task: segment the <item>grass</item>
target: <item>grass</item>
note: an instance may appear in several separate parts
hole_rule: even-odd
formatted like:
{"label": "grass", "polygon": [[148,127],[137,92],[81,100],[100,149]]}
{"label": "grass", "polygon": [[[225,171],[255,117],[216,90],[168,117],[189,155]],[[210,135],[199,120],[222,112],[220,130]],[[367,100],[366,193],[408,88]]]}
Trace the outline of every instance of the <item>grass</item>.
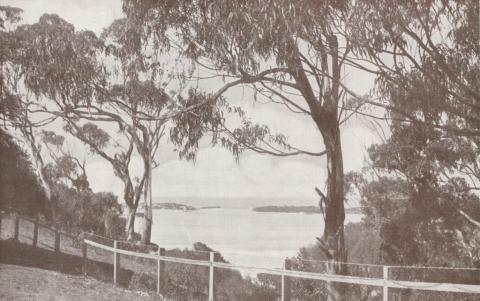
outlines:
{"label": "grass", "polygon": [[69,275],[57,272],[36,268],[4,264],[0,264],[0,300],[92,300],[116,300],[120,301],[127,300],[161,300],[145,293],[130,291],[111,284],[102,282],[89,277]]}
{"label": "grass", "polygon": [[[113,283],[113,257],[111,252],[93,247],[87,246],[87,259],[85,267],[82,255],[80,240],[69,234],[60,234],[60,252],[54,252],[55,231],[42,226],[38,230],[37,248],[33,246],[34,223],[20,218],[18,240],[14,239],[15,220],[14,215],[0,214],[1,219],[0,240],[0,263],[27,267],[31,267],[58,272],[77,277],[82,277],[86,275],[110,285]],[[165,263],[165,274],[161,291],[163,298],[179,300],[205,300],[208,292],[208,268],[172,263]],[[157,260],[148,259],[124,255],[120,255],[120,271],[118,277],[118,287],[132,291],[148,292],[151,296],[156,296],[157,276]],[[193,259],[208,260],[209,253],[204,252],[175,250],[166,250],[166,255]],[[113,246],[113,240],[88,235],[88,238],[104,245]],[[127,249],[131,248],[128,244],[120,243],[118,248]]]}
{"label": "grass", "polygon": [[[1,214],[0,243],[0,262],[10,267],[9,271],[13,273],[13,265],[17,265],[19,274],[22,275],[22,269],[37,268],[33,278],[27,283],[20,285],[18,290],[22,292],[31,289],[35,290],[34,277],[40,282],[43,277],[40,271],[44,271],[46,275],[53,271],[62,273],[53,273],[58,276],[64,274],[65,279],[77,279],[75,283],[79,284],[80,278],[88,282],[103,282],[107,286],[113,287],[113,262],[111,253],[94,248],[88,247],[87,254],[88,260],[84,270],[80,246],[71,236],[61,235],[60,252],[54,252],[54,231],[41,226],[38,231],[38,247],[32,247],[33,231],[33,223],[29,221],[20,219],[18,241],[13,238],[15,220],[13,216]],[[123,255],[119,278],[119,285],[123,288],[117,288],[121,291],[127,288],[132,291],[136,290],[149,291],[150,295],[154,295],[155,285],[154,276],[146,277],[150,270],[156,271],[156,266],[149,262],[138,262]],[[22,300],[70,300],[73,298],[48,299],[24,297],[17,295]],[[16,275],[11,275],[5,281],[11,281],[16,284]],[[4,297],[0,293],[0,300],[17,300],[17,298]],[[79,293],[75,299],[90,300]],[[100,300],[113,300],[110,298],[104,298]],[[143,281],[137,281],[140,275]],[[149,282],[146,288],[144,282]],[[0,292],[3,292],[3,287],[0,287]],[[151,298],[146,300],[161,300]],[[91,276],[95,278],[89,278],[84,275]],[[5,274],[2,268],[1,275]],[[4,283],[3,277],[0,282]]]}

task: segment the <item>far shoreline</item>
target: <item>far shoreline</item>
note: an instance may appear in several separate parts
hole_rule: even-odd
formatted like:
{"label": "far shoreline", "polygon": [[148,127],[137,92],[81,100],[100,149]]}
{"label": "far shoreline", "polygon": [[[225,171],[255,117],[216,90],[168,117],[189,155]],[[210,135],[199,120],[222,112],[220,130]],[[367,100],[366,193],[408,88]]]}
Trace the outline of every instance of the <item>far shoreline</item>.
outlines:
{"label": "far shoreline", "polygon": [[[188,212],[193,211],[213,209],[246,209],[254,212],[267,213],[288,213],[313,214],[320,214],[322,213],[320,208],[316,206],[306,205],[276,205],[254,206],[247,207],[241,208],[233,207],[231,208],[227,207],[223,207],[216,205],[212,205],[196,207],[182,203],[170,202],[164,202],[160,203],[155,203],[152,205],[152,209],[157,210],[172,210]],[[353,207],[344,209],[346,214],[362,214],[362,207]]]}

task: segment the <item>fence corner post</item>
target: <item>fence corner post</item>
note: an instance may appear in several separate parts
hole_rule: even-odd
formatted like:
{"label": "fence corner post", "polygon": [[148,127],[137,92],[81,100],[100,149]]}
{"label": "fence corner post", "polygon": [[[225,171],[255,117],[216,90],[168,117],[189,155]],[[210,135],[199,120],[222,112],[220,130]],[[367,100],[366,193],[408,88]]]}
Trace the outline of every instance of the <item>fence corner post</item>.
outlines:
{"label": "fence corner post", "polygon": [[388,301],[388,273],[389,271],[388,266],[383,266],[383,301]]}
{"label": "fence corner post", "polygon": [[114,260],[114,267],[113,280],[114,284],[118,284],[120,271],[120,257],[118,253],[116,252],[117,246],[117,240],[114,240],[114,254],[113,252]]}
{"label": "fence corner post", "polygon": [[35,219],[34,223],[33,236],[33,240],[32,244],[34,248],[35,247],[37,246],[38,238],[38,226],[39,228],[38,221],[38,215]]}
{"label": "fence corner post", "polygon": [[17,214],[15,214],[15,218],[14,231],[14,239],[17,241],[19,241],[19,215]]}
{"label": "fence corner post", "polygon": [[213,301],[214,299],[214,266],[213,264],[215,260],[215,252],[210,252],[209,274],[209,290],[208,299],[209,301]]}
{"label": "fence corner post", "polygon": [[54,249],[56,253],[60,252],[60,233],[57,225],[55,228],[55,236]]}
{"label": "fence corner post", "polygon": [[[281,278],[281,301],[290,301],[291,299],[291,290],[290,281],[289,277],[282,273]],[[284,269],[287,270],[291,270],[291,263],[289,259],[287,257],[284,262]]]}
{"label": "fence corner post", "polygon": [[87,245],[85,241],[85,239],[83,239],[82,242],[82,256],[83,260],[82,265],[82,271],[84,275],[87,275]]}
{"label": "fence corner post", "polygon": [[160,294],[161,289],[162,291],[163,284],[165,277],[164,272],[165,268],[165,264],[163,260],[159,257],[164,256],[165,256],[165,249],[159,247],[158,251],[159,259],[158,257],[157,268],[157,294]]}

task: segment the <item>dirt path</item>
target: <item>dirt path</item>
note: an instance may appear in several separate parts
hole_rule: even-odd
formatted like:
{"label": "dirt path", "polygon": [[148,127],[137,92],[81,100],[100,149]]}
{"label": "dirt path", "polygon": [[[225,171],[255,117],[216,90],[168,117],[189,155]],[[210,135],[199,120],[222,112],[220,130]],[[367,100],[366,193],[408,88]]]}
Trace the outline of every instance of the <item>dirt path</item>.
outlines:
{"label": "dirt path", "polygon": [[101,282],[89,277],[67,275],[61,273],[34,268],[4,264],[0,264],[0,300],[46,300],[50,301],[71,300],[116,300],[120,301],[125,300],[161,300],[153,296],[150,296],[144,293],[134,292],[123,289],[107,283]]}

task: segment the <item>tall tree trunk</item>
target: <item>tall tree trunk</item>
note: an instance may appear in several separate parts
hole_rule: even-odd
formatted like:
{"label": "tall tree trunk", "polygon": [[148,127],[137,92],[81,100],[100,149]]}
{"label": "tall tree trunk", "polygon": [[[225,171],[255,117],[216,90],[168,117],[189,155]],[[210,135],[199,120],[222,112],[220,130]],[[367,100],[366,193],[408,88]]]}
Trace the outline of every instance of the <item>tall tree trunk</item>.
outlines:
{"label": "tall tree trunk", "polygon": [[150,157],[149,155],[145,163],[145,167],[147,176],[144,188],[144,221],[142,237],[142,242],[145,244],[151,244],[151,234],[153,214],[152,213],[152,167]]}
{"label": "tall tree trunk", "polygon": [[129,240],[129,241],[134,239],[134,227],[136,215],[137,208],[133,207],[131,207],[127,205],[127,219],[125,231],[126,232],[127,240]]}
{"label": "tall tree trunk", "polygon": [[[342,150],[339,124],[338,117],[338,106],[340,102],[339,86],[340,80],[340,64],[338,56],[338,41],[335,35],[331,35],[327,37],[331,61],[331,89],[324,94],[323,104],[321,108],[314,118],[323,138],[326,152],[327,168],[327,192],[324,201],[325,224],[323,236],[321,241],[323,250],[328,257],[327,271],[331,274],[345,274],[346,266],[342,263],[347,261],[347,254],[344,242],[344,222],[345,218],[344,201],[344,176]],[[329,301],[340,301],[345,299],[345,285],[339,283],[327,282],[327,292]]]}
{"label": "tall tree trunk", "polygon": [[[326,86],[322,87],[321,99],[317,99],[300,57],[300,52],[293,38],[288,41],[292,51],[292,59],[287,62],[290,73],[295,80],[296,86],[301,92],[310,110],[311,116],[323,138],[326,152],[328,174],[327,179],[327,192],[321,201],[324,203],[325,224],[323,236],[320,241],[321,247],[329,261],[327,269],[330,274],[344,274],[345,267],[341,262],[347,261],[347,255],[344,243],[344,221],[345,217],[344,204],[344,179],[343,162],[338,115],[338,108],[340,101],[340,84],[341,76],[340,72],[341,62],[338,55],[338,41],[335,35],[326,36],[328,47],[324,47],[321,42],[319,46],[322,52],[322,73],[329,74],[327,55],[329,52],[331,59],[331,76],[327,76]],[[327,282],[328,301],[340,301],[345,299],[343,285],[337,283]]]}
{"label": "tall tree trunk", "polygon": [[[344,265],[338,262],[346,262],[347,256],[344,241],[344,221],[345,217],[344,204],[344,181],[343,162],[339,128],[338,123],[330,123],[322,132],[324,142],[327,152],[327,170],[328,174],[327,183],[327,192],[325,201],[325,225],[322,239],[325,247],[328,259],[327,270],[330,274],[343,274],[345,269]],[[327,283],[328,300],[335,301],[343,300],[344,296],[343,285],[336,283]]]}

